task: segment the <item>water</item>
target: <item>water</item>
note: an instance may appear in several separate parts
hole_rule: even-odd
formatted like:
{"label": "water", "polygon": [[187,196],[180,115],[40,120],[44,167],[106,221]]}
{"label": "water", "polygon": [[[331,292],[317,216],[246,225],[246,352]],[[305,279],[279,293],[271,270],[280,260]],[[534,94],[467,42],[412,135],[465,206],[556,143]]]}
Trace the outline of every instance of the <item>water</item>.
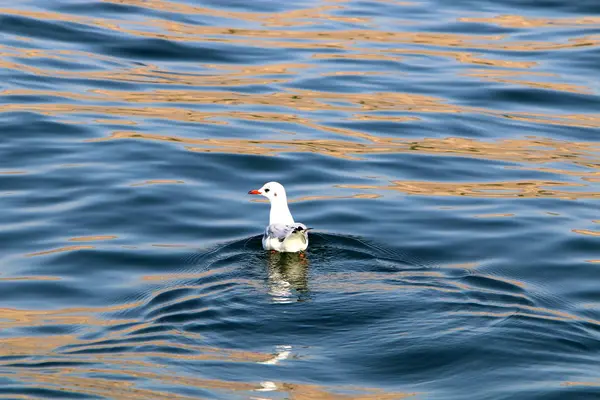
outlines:
{"label": "water", "polygon": [[[596,1],[298,1],[48,1],[0,2],[0,160],[0,244],[0,398],[17,399],[399,399],[539,399],[594,398],[600,394],[600,252],[600,155],[600,4]],[[268,205],[246,193],[273,179],[286,185],[295,219],[314,228],[307,256],[268,254],[261,249],[259,236],[268,218]]]}

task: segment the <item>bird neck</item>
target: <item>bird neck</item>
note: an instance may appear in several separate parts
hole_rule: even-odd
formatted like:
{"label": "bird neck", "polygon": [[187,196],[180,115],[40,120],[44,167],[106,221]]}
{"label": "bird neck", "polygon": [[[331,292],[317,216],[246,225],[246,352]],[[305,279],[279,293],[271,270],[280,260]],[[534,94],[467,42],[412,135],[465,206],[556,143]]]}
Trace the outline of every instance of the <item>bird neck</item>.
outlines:
{"label": "bird neck", "polygon": [[270,219],[269,224],[281,223],[282,224],[293,224],[294,220],[288,207],[287,200],[285,197],[283,197],[271,202],[270,215]]}

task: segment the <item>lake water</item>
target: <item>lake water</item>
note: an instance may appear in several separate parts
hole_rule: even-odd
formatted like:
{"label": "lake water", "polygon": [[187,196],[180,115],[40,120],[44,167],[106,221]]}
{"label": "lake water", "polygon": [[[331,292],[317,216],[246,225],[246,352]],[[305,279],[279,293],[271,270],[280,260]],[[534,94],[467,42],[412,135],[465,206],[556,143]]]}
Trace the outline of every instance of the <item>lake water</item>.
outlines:
{"label": "lake water", "polygon": [[[600,1],[564,1],[318,0],[284,1],[40,0],[0,2],[0,249],[0,398],[5,399],[468,399],[587,399],[600,397]],[[269,204],[246,193],[271,180],[285,184],[295,219],[313,228],[306,256],[263,252],[259,238],[268,220]]]}

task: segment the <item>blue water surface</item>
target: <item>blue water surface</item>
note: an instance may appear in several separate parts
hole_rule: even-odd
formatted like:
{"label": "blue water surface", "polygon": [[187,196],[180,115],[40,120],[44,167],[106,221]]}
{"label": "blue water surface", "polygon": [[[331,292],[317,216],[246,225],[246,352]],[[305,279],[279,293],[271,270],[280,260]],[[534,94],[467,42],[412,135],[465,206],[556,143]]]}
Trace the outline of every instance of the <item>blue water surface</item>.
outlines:
{"label": "blue water surface", "polygon": [[[35,0],[0,3],[0,244],[0,398],[13,399],[479,399],[590,399],[600,396],[600,205],[600,3],[596,1],[487,1],[303,0],[299,1],[133,0]],[[246,194],[269,180],[285,184],[294,218],[314,228],[306,255],[263,252],[259,238],[268,220],[268,204]]]}

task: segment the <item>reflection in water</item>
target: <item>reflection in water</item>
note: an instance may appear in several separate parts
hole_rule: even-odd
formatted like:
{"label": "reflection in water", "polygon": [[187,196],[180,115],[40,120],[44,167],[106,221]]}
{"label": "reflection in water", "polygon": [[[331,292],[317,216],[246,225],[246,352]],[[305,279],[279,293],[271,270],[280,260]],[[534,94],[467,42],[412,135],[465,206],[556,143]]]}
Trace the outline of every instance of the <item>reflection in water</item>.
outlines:
{"label": "reflection in water", "polygon": [[589,16],[581,18],[535,18],[516,15],[500,15],[489,18],[473,17],[463,17],[459,18],[460,21],[486,23],[494,24],[505,27],[518,28],[541,28],[557,26],[595,25],[595,27],[600,26],[600,17],[594,16]]}
{"label": "reflection in water", "polygon": [[[587,324],[592,327],[600,326],[598,321],[541,305],[536,293],[521,282],[481,273],[471,266],[433,269],[429,266],[413,264],[399,253],[369,245],[350,237],[325,235],[314,238],[318,249],[326,239],[328,251],[338,252],[329,256],[344,260],[344,268],[326,272],[323,253],[315,251],[311,260],[293,253],[263,253],[258,237],[234,242],[194,258],[194,273],[184,272],[145,278],[141,280],[152,287],[146,294],[136,293],[137,301],[104,308],[78,308],[46,311],[0,309],[0,326],[7,331],[37,328],[79,326],[81,331],[41,338],[33,335],[10,338],[2,341],[5,357],[0,357],[0,379],[9,377],[25,388],[31,385],[43,389],[90,395],[137,399],[198,398],[193,396],[174,396],[159,389],[147,389],[149,384],[176,390],[218,391],[261,399],[285,396],[301,399],[395,399],[410,397],[411,393],[379,391],[355,386],[314,385],[281,379],[286,366],[298,366],[296,354],[301,348],[320,360],[332,357],[331,346],[344,353],[344,346],[335,347],[335,335],[350,328],[329,319],[331,313],[369,313],[354,319],[353,340],[362,343],[384,339],[399,344],[394,363],[415,343],[437,353],[435,345],[442,337],[459,344],[479,333],[503,336],[503,327],[516,320],[520,336],[538,332],[541,324],[562,323],[567,338],[572,324]],[[268,312],[269,325],[282,326],[288,321],[297,322],[299,314],[288,313],[315,302],[297,304],[310,296],[309,269],[311,262],[316,266],[315,290],[333,299],[342,297],[347,306],[329,300],[316,305],[325,308],[324,313],[314,317],[313,328],[323,336],[291,336],[289,343],[272,346],[268,331],[251,316]],[[173,375],[163,373],[167,365],[213,365],[217,363],[244,370],[249,365],[262,366],[265,375],[244,382],[228,379],[214,379],[190,374],[185,368]],[[255,264],[267,270],[268,293],[273,303],[267,308],[255,299],[262,275],[247,275]],[[364,304],[369,304],[395,316],[381,321],[376,334],[368,328],[373,312]],[[248,344],[235,333],[240,330],[245,333],[256,329],[261,333],[248,338],[250,342],[261,341],[262,352],[243,349]],[[217,330],[222,341],[233,335],[237,338],[234,348],[215,346],[209,340]],[[395,318],[404,319],[410,326],[399,336]],[[392,306],[376,302],[382,298],[389,299]],[[272,355],[264,351],[264,347],[273,349]],[[330,327],[319,326],[326,319]]]}
{"label": "reflection in water", "polygon": [[559,190],[552,187],[576,188],[586,185],[552,181],[521,181],[469,183],[408,181],[391,181],[388,186],[364,185],[339,185],[344,188],[367,190],[394,190],[413,195],[448,196],[491,197],[501,198],[516,197],[530,198],[538,197],[570,199],[600,198],[600,192]]}
{"label": "reflection in water", "polygon": [[[239,275],[255,261],[268,270],[268,293],[275,304],[291,304],[309,297],[309,260],[296,253],[265,253],[260,249],[257,236],[255,252],[245,239],[193,257],[195,273],[185,272],[156,276],[145,276],[140,280],[153,287],[146,293],[136,293],[136,301],[103,308],[82,307],[45,311],[0,309],[0,326],[7,332],[23,329],[43,329],[49,326],[64,329],[75,325],[80,329],[72,334],[49,335],[42,340],[36,335],[9,338],[1,341],[4,355],[0,357],[0,379],[13,379],[19,391],[26,393],[33,386],[59,397],[66,393],[115,398],[148,399],[189,399],[198,397],[172,394],[178,390],[226,392],[230,395],[248,395],[244,398],[267,399],[285,397],[303,399],[395,399],[410,397],[411,393],[392,392],[356,386],[315,385],[280,379],[280,368],[295,361],[294,352],[295,345],[287,344],[274,345],[272,354],[209,345],[207,337],[194,331],[195,327],[205,327],[209,337],[219,326],[224,336],[244,326],[245,315],[258,313],[257,301],[239,297],[241,291],[250,289],[254,298],[260,279],[251,280]],[[270,374],[263,379],[252,379],[248,382],[192,376],[185,368],[174,374],[163,373],[167,365],[183,365],[224,363],[230,368],[245,368],[249,365],[263,365]],[[85,241],[99,238],[83,237]],[[146,385],[153,385],[160,388],[152,389]],[[247,261],[239,264],[240,257]],[[276,323],[283,323],[279,316]]]}
{"label": "reflection in water", "polygon": [[69,241],[76,242],[80,242],[99,241],[110,240],[117,239],[117,236],[113,235],[94,235],[96,236],[75,237],[69,239]]}
{"label": "reflection in water", "polygon": [[306,254],[296,253],[289,253],[269,252],[267,260],[269,293],[275,303],[291,303],[297,301],[304,301],[308,299],[309,295],[308,273],[309,261]]}
{"label": "reflection in water", "polygon": [[56,253],[73,251],[89,249],[93,249],[96,247],[89,245],[82,245],[74,246],[76,245],[72,246],[67,246],[59,248],[43,251],[27,254],[26,253],[25,257],[30,257],[47,255]]}
{"label": "reflection in water", "polygon": [[[541,138],[505,139],[494,142],[484,141],[468,138],[424,138],[420,139],[396,137],[387,138],[355,131],[331,128],[326,128],[332,133],[348,136],[355,139],[362,139],[362,143],[349,140],[334,139],[304,140],[300,139],[276,140],[223,139],[217,138],[195,139],[179,136],[148,134],[129,131],[114,131],[109,137],[93,140],[97,141],[131,139],[171,142],[189,145],[188,150],[199,152],[218,152],[238,154],[255,154],[266,155],[285,152],[311,152],[336,157],[352,159],[354,155],[367,155],[409,153],[419,153],[433,155],[459,156],[480,159],[542,164],[552,162],[569,162],[589,168],[599,168],[591,163],[600,149],[600,145],[593,142],[581,142],[573,141],[565,142]],[[579,171],[570,174],[580,175]]]}
{"label": "reflection in water", "polygon": [[290,356],[292,348],[292,346],[286,345],[279,345],[275,347],[275,352],[274,357],[268,360],[259,362],[260,364],[271,365],[275,365],[282,361],[286,360]]}
{"label": "reflection in water", "polygon": [[[308,271],[309,263],[305,254],[293,253],[267,252],[267,259],[268,283],[268,292],[271,297],[273,302],[280,304],[293,303],[297,301],[304,301],[308,295],[309,291],[308,284]],[[277,345],[273,357],[268,360],[259,362],[260,364],[269,365],[276,365],[288,359],[292,352],[292,346],[288,345]],[[261,388],[255,390],[259,392],[269,392],[281,390],[286,390],[272,381],[265,381],[260,382]],[[256,397],[256,399],[264,399],[261,397]]]}

